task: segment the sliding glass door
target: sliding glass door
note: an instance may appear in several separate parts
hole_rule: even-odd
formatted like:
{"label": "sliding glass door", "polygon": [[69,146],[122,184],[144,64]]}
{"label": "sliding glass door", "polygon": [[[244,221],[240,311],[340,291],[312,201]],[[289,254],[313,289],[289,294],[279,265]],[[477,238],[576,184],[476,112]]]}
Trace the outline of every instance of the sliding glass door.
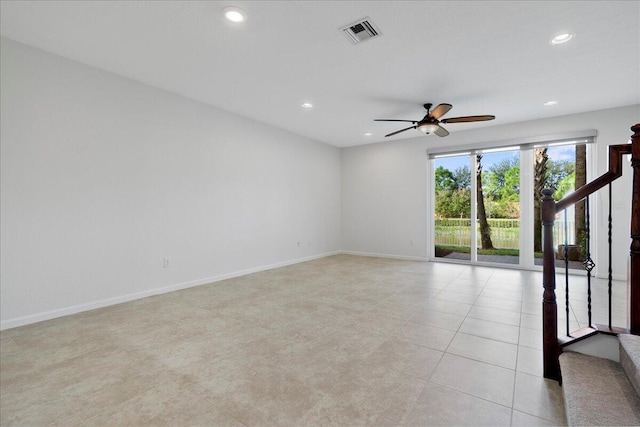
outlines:
{"label": "sliding glass door", "polygon": [[[538,194],[544,188],[550,188],[555,190],[553,195],[555,200],[559,200],[576,189],[586,184],[587,166],[587,144],[565,143],[536,147],[534,151],[534,194]],[[558,266],[565,267],[565,246],[567,252],[568,266],[572,269],[584,269],[582,262],[586,256],[586,206],[584,200],[557,214],[554,226],[554,249]],[[534,215],[533,240],[535,264],[542,265],[542,226],[540,220],[540,202],[534,198]]]}
{"label": "sliding glass door", "polygon": [[506,149],[508,150],[486,150],[482,153],[476,155],[476,165],[477,169],[476,180],[477,228],[477,261],[512,264],[518,265],[520,261],[520,252],[519,248],[520,232],[520,150]]}
{"label": "sliding glass door", "polygon": [[445,156],[435,159],[435,211],[434,224],[435,248],[435,257],[463,260],[471,260],[472,237],[471,218],[472,188],[471,183],[470,160],[468,155]]}
{"label": "sliding glass door", "polygon": [[[587,167],[587,143],[594,141],[590,138],[558,140],[542,144],[532,143],[488,149],[477,149],[456,153],[430,154],[432,175],[433,249],[432,256],[436,258],[483,264],[504,264],[528,268],[541,265],[542,249],[539,199],[543,188],[552,188],[555,192],[554,197],[558,200],[586,183]],[[585,208],[579,204],[575,208],[558,214],[554,231],[554,246],[559,265],[564,265],[564,246],[568,249],[569,267],[581,269],[585,253]]]}
{"label": "sliding glass door", "polygon": [[515,264],[519,264],[520,194],[520,159],[518,150],[490,150],[473,155],[466,153],[459,155],[438,157],[434,159],[435,174],[434,179],[434,251],[435,257],[461,260]]}

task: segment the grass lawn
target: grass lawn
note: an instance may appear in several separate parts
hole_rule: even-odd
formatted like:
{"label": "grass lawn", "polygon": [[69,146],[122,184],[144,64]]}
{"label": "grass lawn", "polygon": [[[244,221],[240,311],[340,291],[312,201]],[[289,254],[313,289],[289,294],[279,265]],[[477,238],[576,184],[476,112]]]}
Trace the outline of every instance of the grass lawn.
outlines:
{"label": "grass lawn", "polygon": [[[443,257],[453,252],[464,253],[470,253],[471,251],[470,247],[464,246],[436,245],[435,248],[436,257]],[[478,254],[485,255],[496,255],[515,256],[519,256],[519,249],[484,249],[478,248]],[[542,252],[538,252],[534,253],[534,258],[542,258]]]}

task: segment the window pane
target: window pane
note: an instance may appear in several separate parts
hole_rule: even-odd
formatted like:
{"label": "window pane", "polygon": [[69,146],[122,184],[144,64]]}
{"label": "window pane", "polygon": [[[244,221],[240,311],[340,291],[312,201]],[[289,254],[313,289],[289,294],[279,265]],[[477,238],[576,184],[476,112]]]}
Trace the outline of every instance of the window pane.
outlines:
{"label": "window pane", "polygon": [[[542,265],[542,226],[540,216],[540,196],[542,189],[549,188],[554,189],[554,198],[556,202],[586,183],[586,145],[570,145],[536,148],[534,158],[534,248],[535,264]],[[567,248],[569,263],[569,268],[584,269],[582,264],[586,251],[584,235],[585,231],[585,215],[584,200],[562,212],[557,212],[554,228],[554,248],[557,266],[564,267],[564,259],[565,245]]]}
{"label": "window pane", "polygon": [[471,186],[470,157],[467,155],[438,158],[434,159],[435,167],[435,217],[434,221],[435,251],[435,256],[453,259],[470,260],[471,226],[470,212],[471,208]]}
{"label": "window pane", "polygon": [[477,191],[478,261],[514,264],[519,264],[520,216],[520,151],[504,151],[477,155],[477,161],[478,169],[475,177],[477,181]]}

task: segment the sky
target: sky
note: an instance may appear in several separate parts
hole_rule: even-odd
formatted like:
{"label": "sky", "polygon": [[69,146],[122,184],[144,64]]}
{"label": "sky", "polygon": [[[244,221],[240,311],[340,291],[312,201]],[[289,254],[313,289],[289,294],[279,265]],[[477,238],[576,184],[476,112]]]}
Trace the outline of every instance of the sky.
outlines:
{"label": "sky", "polygon": [[[435,159],[436,168],[441,166],[453,172],[456,169],[463,166],[470,166],[470,158],[469,155],[440,158]],[[492,165],[508,158],[519,157],[519,151],[505,151],[507,152],[488,153],[483,155],[482,161],[483,169],[487,169]]]}
{"label": "sky", "polygon": [[[575,145],[564,145],[566,146],[549,147],[547,152],[550,160],[559,161],[575,161]],[[445,168],[453,172],[456,169],[463,166],[470,166],[470,159],[469,155],[439,158],[435,159],[435,167],[443,166]],[[505,159],[519,156],[519,150],[515,150],[513,151],[508,151],[483,154],[482,162],[483,170],[488,170],[493,164],[501,162]]]}

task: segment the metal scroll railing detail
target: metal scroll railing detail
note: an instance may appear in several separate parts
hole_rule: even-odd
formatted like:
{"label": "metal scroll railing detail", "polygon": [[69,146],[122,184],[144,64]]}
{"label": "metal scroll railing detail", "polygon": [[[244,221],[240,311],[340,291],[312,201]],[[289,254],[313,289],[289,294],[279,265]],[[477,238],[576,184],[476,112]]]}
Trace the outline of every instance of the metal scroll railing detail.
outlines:
{"label": "metal scroll railing detail", "polygon": [[591,241],[590,208],[589,197],[585,197],[585,204],[585,258],[583,262],[583,265],[587,273],[587,301],[588,323],[588,327],[593,327],[592,314],[592,292],[591,285],[592,271],[596,265],[591,256]]}

